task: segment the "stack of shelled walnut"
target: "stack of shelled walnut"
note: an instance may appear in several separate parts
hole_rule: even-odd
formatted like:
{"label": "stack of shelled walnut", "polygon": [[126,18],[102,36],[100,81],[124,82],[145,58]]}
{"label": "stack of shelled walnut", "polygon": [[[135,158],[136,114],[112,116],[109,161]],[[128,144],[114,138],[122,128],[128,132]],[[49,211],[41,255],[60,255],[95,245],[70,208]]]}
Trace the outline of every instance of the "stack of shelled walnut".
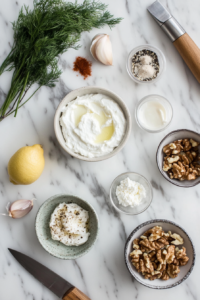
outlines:
{"label": "stack of shelled walnut", "polygon": [[169,278],[173,278],[177,277],[180,271],[179,266],[183,266],[186,265],[189,259],[186,254],[186,248],[184,247],[181,249],[175,246],[183,244],[183,240],[181,236],[175,233],[173,235],[171,232],[165,233],[162,229],[162,227],[156,226],[147,231],[139,238],[133,241],[133,250],[130,254],[131,261],[139,273],[141,273],[147,279],[153,280],[158,279],[168,280]]}
{"label": "stack of shelled walnut", "polygon": [[193,180],[200,176],[200,166],[197,160],[199,160],[198,153],[198,145],[200,144],[192,139],[181,139],[183,140],[178,140],[171,143],[163,147],[163,151],[165,154],[163,168],[164,171],[168,172],[169,176],[172,179],[185,180]]}

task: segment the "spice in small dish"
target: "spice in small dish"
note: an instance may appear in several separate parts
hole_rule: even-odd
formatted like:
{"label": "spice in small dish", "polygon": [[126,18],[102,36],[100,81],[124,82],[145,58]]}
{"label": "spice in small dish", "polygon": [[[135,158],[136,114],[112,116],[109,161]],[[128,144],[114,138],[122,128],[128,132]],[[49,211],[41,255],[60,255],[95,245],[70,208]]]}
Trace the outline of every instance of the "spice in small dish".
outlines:
{"label": "spice in small dish", "polygon": [[138,80],[143,81],[150,81],[156,78],[158,75],[160,67],[158,58],[157,54],[153,51],[144,49],[145,50],[138,51],[133,55],[132,60],[132,72],[133,74]]}
{"label": "spice in small dish", "polygon": [[128,206],[133,207],[139,205],[146,196],[146,191],[143,185],[135,181],[133,181],[128,177],[121,181],[120,180],[120,185],[117,186],[116,191],[116,195],[119,202],[119,204],[120,204],[126,207]]}

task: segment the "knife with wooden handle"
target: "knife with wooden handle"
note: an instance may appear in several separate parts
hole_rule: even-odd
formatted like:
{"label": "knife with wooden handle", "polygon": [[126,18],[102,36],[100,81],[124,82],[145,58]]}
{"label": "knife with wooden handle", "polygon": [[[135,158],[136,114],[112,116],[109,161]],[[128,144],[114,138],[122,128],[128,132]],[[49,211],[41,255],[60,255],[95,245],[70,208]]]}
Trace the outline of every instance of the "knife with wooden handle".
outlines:
{"label": "knife with wooden handle", "polygon": [[163,30],[169,37],[187,65],[200,84],[200,50],[198,47],[178,22],[160,2],[156,1],[148,7],[148,10],[155,20]]}
{"label": "knife with wooden handle", "polygon": [[67,292],[62,299],[65,300],[89,300],[91,299],[86,296],[86,295],[76,288],[73,288]]}
{"label": "knife with wooden handle", "polygon": [[45,286],[49,289],[56,295],[63,300],[92,300],[89,298],[83,293],[64,279],[43,265],[29,257],[17,251],[10,249],[8,249],[18,262],[32,275]]}

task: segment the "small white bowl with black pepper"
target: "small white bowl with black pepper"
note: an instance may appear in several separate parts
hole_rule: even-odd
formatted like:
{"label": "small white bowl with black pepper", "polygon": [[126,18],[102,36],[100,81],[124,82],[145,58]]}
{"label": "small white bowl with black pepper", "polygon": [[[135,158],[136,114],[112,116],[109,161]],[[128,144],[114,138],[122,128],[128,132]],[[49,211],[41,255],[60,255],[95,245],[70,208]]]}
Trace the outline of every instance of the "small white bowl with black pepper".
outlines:
{"label": "small white bowl with black pepper", "polygon": [[154,83],[158,81],[161,77],[166,67],[166,60],[164,55],[161,50],[154,46],[148,44],[146,45],[142,45],[135,48],[129,53],[127,61],[127,66],[126,64],[127,71],[132,80],[133,80],[137,83],[146,84]]}

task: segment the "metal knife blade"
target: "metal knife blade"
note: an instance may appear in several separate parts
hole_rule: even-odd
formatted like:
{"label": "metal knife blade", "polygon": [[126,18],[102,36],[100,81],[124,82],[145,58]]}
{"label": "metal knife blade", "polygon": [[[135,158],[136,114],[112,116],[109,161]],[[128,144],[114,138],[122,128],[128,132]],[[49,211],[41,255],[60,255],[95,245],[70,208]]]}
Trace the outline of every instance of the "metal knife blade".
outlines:
{"label": "metal knife blade", "polygon": [[19,252],[12,249],[8,249],[18,262],[31,274],[39,281],[56,295],[60,298],[63,298],[64,294],[72,288],[74,288],[74,286],[64,279],[46,267],[33,259]]}
{"label": "metal knife blade", "polygon": [[162,29],[168,36],[171,40],[172,42],[176,41],[179,37],[185,34],[185,30],[183,28],[178,22],[171,14],[159,1],[155,1],[152,5],[150,5],[147,9],[154,19],[159,25]]}
{"label": "metal knife blade", "polygon": [[153,17],[159,24],[160,26],[172,17],[172,16],[160,2],[156,1],[151,5],[147,8],[147,9]]}

